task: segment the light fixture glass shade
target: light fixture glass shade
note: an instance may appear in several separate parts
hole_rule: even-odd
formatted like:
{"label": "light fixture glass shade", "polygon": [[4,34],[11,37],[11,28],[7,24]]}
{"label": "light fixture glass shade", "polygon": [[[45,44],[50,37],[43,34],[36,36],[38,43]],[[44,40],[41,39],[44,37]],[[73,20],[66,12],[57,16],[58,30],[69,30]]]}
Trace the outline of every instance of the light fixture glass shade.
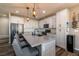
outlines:
{"label": "light fixture glass shade", "polygon": [[35,17],[36,16],[36,12],[34,10],[33,12],[33,16]]}
{"label": "light fixture glass shade", "polygon": [[36,15],[35,8],[33,8],[33,17],[37,16]]}
{"label": "light fixture glass shade", "polygon": [[27,19],[26,17],[27,21],[29,21],[30,17],[29,19],[29,7],[26,7],[27,11]]}
{"label": "light fixture glass shade", "polygon": [[26,21],[29,21],[29,17],[25,18],[28,20]]}
{"label": "light fixture glass shade", "polygon": [[36,15],[36,13],[37,12],[33,11],[33,15]]}

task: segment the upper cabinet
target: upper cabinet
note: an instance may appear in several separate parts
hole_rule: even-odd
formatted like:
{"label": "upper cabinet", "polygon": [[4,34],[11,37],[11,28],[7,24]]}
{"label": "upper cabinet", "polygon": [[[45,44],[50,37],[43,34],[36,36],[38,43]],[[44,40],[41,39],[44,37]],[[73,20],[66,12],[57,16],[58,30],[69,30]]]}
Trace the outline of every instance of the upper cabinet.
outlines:
{"label": "upper cabinet", "polygon": [[65,10],[62,10],[56,13],[56,21],[57,27],[61,27],[64,28],[62,27],[67,28],[68,27],[69,21],[69,10],[67,9],[63,9]]}
{"label": "upper cabinet", "polygon": [[46,18],[40,21],[39,22],[39,28],[43,28],[44,23],[45,24],[49,24],[49,28],[56,28],[56,16],[53,16]]}

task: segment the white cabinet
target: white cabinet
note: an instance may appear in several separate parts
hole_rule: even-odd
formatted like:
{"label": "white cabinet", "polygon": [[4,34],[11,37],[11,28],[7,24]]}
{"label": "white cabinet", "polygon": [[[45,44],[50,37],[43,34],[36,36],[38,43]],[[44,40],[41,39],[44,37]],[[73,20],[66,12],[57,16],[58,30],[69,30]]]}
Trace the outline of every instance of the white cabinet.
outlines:
{"label": "white cabinet", "polygon": [[55,52],[56,54],[55,49],[55,40],[52,40],[52,41],[45,43],[44,42],[41,46],[42,49],[41,54],[43,56],[55,56]]}
{"label": "white cabinet", "polygon": [[56,13],[56,37],[57,35],[56,39],[57,38],[56,42],[57,46],[61,47],[65,49],[66,49],[66,41],[67,29],[67,22],[69,22],[69,10],[67,9],[65,9],[61,11]]}
{"label": "white cabinet", "polygon": [[49,17],[39,21],[39,27],[42,28],[43,28],[44,23],[45,24],[49,24],[49,28],[56,28],[56,16],[53,16]]}

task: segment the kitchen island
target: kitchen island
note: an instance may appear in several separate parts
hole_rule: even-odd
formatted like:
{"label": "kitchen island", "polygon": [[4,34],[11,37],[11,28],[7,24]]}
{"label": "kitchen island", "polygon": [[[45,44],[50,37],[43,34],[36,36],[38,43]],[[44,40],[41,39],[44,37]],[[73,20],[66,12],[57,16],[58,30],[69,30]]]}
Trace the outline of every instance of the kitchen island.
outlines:
{"label": "kitchen island", "polygon": [[23,35],[25,39],[30,45],[32,47],[36,47],[40,45],[41,47],[41,52],[40,50],[41,56],[55,56],[55,46],[56,48],[55,43],[56,37],[51,37],[46,35],[42,36],[38,36],[34,35],[36,36],[30,34],[24,33]]}

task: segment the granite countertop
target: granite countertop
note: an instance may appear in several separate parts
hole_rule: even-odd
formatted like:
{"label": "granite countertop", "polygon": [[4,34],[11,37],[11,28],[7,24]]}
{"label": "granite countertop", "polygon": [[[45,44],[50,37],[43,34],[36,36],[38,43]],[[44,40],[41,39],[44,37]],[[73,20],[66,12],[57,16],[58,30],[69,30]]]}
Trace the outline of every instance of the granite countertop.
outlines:
{"label": "granite countertop", "polygon": [[34,47],[42,44],[46,42],[51,42],[49,41],[55,40],[56,37],[55,36],[51,37],[53,36],[45,36],[47,35],[43,36],[36,36],[23,34],[24,37],[32,47]]}

